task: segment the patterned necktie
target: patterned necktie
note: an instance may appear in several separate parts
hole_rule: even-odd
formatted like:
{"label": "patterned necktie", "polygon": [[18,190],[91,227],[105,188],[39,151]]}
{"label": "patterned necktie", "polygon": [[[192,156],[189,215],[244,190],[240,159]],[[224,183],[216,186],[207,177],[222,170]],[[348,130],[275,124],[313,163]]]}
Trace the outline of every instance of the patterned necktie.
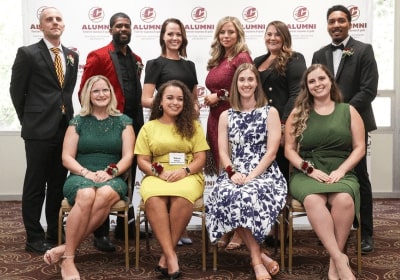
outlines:
{"label": "patterned necktie", "polygon": [[51,48],[51,50],[55,55],[54,63],[56,71],[57,76],[60,84],[62,88],[64,81],[64,75],[61,60],[60,54],[60,50],[57,48]]}

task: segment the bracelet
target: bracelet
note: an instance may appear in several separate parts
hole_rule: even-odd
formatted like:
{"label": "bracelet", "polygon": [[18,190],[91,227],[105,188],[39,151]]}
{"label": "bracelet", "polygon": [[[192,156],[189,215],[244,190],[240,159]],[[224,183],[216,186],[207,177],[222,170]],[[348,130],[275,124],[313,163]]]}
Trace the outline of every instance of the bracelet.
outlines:
{"label": "bracelet", "polygon": [[228,98],[229,96],[229,91],[228,91],[225,89],[221,89],[217,91],[217,96],[220,100],[224,100]]}
{"label": "bracelet", "polygon": [[119,170],[116,164],[114,163],[112,163],[108,165],[104,171],[105,171],[114,178],[115,177],[118,175],[119,171]]}
{"label": "bracelet", "polygon": [[89,172],[90,171],[86,168],[82,168],[80,171],[80,175],[83,177],[85,177]]}
{"label": "bracelet", "polygon": [[236,170],[234,166],[232,165],[228,165],[225,169],[226,173],[227,172],[229,180],[230,178],[231,180],[231,178],[236,172]]}
{"label": "bracelet", "polygon": [[153,175],[158,177],[162,172],[164,168],[163,165],[158,162],[155,162],[151,164],[151,170],[153,174]]}
{"label": "bracelet", "polygon": [[305,174],[307,174],[307,175],[312,173],[314,169],[314,167],[312,163],[308,161],[303,160],[300,166],[300,170]]}

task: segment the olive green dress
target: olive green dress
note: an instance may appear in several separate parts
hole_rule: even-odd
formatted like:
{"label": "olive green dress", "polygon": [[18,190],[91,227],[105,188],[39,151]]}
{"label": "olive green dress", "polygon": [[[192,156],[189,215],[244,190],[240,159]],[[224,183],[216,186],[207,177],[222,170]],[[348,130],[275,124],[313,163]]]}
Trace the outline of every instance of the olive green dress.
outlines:
{"label": "olive green dress", "polygon": [[[127,115],[111,116],[102,120],[98,120],[93,116],[76,116],[70,122],[70,126],[75,126],[76,131],[79,135],[76,159],[81,165],[91,171],[97,171],[106,169],[107,165],[114,163],[118,163],[122,156],[122,133],[127,125],[132,125],[132,121]],[[70,174],[65,183],[63,188],[64,194],[70,204],[74,204],[77,191],[82,188],[95,187],[97,188],[105,185],[109,185],[119,194],[121,198],[124,198],[127,192],[127,183],[120,177],[116,177],[108,181],[100,183],[96,183],[79,175],[74,174]]]}
{"label": "olive green dress", "polygon": [[[316,168],[323,171],[328,174],[332,171],[337,169],[348,157],[352,150],[351,119],[349,105],[344,103],[336,103],[334,111],[328,115],[320,115],[312,110],[306,124],[307,126],[299,140],[300,144],[300,149],[299,154],[305,160],[311,161]],[[327,184],[316,180],[308,176],[294,167],[290,179],[290,191],[293,197],[302,202],[308,194],[323,193],[330,193],[337,192],[348,193],[354,198],[356,216],[359,217],[360,200],[358,180],[353,171],[348,172],[344,177],[337,182],[332,184]]]}

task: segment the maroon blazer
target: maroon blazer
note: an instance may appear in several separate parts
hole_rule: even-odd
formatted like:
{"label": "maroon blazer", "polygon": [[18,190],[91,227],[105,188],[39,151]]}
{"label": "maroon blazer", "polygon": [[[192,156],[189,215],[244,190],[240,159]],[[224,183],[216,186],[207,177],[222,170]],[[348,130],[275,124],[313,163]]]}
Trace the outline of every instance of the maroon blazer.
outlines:
{"label": "maroon blazer", "polygon": [[117,53],[114,45],[113,42],[99,49],[93,51],[88,54],[81,81],[80,88],[78,94],[80,99],[82,89],[85,83],[91,76],[98,75],[103,75],[109,79],[114,89],[118,103],[117,107],[120,111],[133,119],[133,125],[136,135],[138,134],[139,130],[143,124],[143,110],[141,104],[142,86],[141,88],[140,77],[142,69],[142,60],[139,56],[132,52],[128,45],[128,51],[130,51],[134,60],[136,83],[137,87],[133,98],[130,99],[134,101],[133,102],[130,107],[134,108],[129,113],[124,110],[126,101],[125,94],[122,87],[122,74],[119,66]]}

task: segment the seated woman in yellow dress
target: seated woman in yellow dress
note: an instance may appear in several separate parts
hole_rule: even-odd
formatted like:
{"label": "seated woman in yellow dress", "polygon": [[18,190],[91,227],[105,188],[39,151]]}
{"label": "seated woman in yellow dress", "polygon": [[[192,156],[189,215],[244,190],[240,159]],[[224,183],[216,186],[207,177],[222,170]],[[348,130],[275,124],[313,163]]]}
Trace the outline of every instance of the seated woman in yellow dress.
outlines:
{"label": "seated woman in yellow dress", "polygon": [[144,201],[146,214],[152,229],[161,246],[163,253],[156,268],[162,275],[171,279],[178,279],[181,275],[175,248],[192,215],[193,203],[204,194],[204,178],[202,173],[206,157],[206,152],[209,148],[201,124],[196,118],[194,110],[194,100],[190,91],[181,81],[171,80],[160,87],[153,101],[150,119],[140,130],[135,147],[139,167],[145,175],[141,183],[140,194]]}

